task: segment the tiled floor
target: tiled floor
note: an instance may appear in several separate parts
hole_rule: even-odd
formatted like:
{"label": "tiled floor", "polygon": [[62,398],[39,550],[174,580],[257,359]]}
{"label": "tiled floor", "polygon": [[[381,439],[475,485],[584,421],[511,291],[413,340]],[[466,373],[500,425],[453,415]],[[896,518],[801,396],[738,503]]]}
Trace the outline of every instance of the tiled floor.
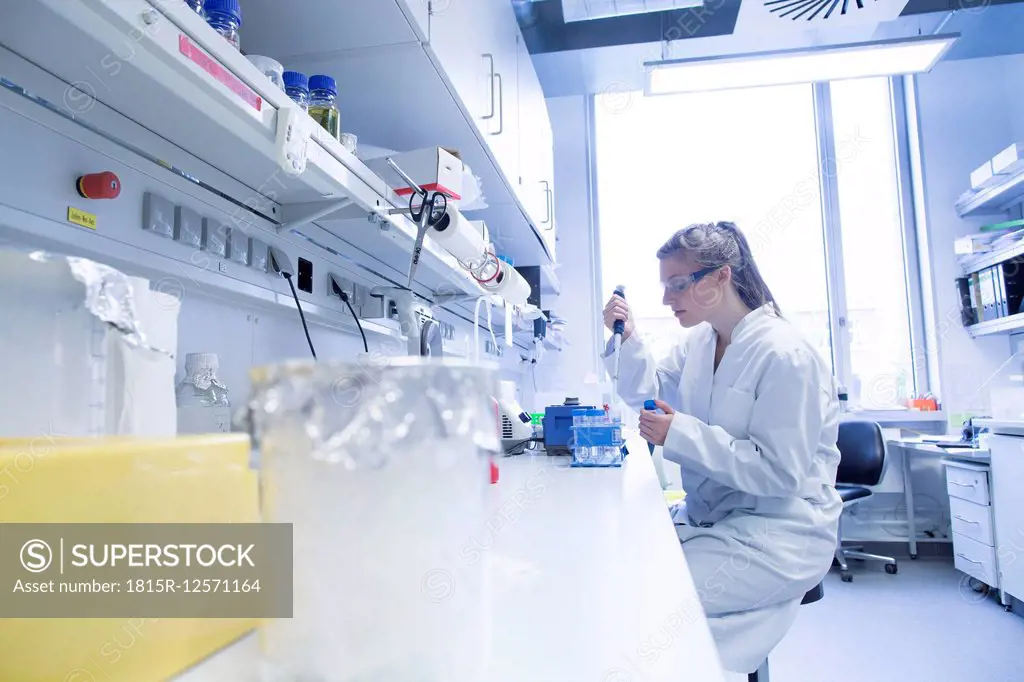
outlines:
{"label": "tiled floor", "polygon": [[963,575],[954,569],[950,559],[900,559],[898,575],[887,575],[879,563],[851,563],[855,581],[843,584],[835,568],[826,579],[824,600],[803,607],[793,629],[770,656],[770,682],[1024,682],[1024,617],[1005,612],[994,596],[986,598],[972,591]]}

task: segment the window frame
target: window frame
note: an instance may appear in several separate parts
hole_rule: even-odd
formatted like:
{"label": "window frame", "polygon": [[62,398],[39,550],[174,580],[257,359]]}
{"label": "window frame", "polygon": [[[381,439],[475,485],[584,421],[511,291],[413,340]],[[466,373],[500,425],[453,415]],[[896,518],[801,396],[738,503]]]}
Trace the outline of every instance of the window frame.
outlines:
{"label": "window frame", "polygon": [[[912,101],[908,107],[908,96],[904,79],[891,76],[888,80],[890,99],[890,114],[893,126],[895,168],[910,332],[913,391],[922,394],[929,392],[935,384],[931,376],[925,320],[925,307],[918,242],[912,147]],[[836,155],[830,83],[812,83],[816,133],[825,264],[828,293],[829,331],[833,369],[837,381],[847,386],[852,386],[851,339],[847,325],[848,313],[842,249],[842,224],[839,207],[838,180],[834,173]],[[601,238],[599,204],[597,193],[597,129],[593,114],[599,94],[592,94],[587,98],[588,118],[589,176],[588,189],[594,229],[593,280],[598,292],[604,291],[601,264]],[[599,342],[602,327],[598,319],[596,326]]]}

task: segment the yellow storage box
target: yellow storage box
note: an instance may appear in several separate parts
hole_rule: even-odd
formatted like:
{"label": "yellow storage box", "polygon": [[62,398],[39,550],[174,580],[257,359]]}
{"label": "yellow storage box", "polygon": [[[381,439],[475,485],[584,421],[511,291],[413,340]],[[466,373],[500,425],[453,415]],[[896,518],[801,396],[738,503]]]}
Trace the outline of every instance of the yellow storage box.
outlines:
{"label": "yellow storage box", "polygon": [[[249,437],[243,435],[213,435],[161,440],[122,438],[100,439],[0,439],[0,523],[251,523],[259,521],[257,473],[250,469]],[[8,682],[165,682],[256,628],[256,620],[221,619],[139,619],[0,619],[0,681]]]}

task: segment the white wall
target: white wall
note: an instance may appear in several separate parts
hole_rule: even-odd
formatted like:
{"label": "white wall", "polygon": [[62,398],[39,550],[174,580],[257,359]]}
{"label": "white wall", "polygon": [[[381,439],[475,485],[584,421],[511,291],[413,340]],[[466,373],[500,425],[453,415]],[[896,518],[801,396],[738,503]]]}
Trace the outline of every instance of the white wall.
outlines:
{"label": "white wall", "polygon": [[[184,361],[187,353],[201,352],[218,353],[220,363],[219,379],[228,386],[233,409],[245,404],[250,390],[249,372],[251,367],[275,363],[290,359],[312,359],[297,311],[286,309],[247,308],[212,296],[190,294],[182,300],[178,321],[178,370],[176,382],[184,378]],[[320,360],[355,361],[364,350],[360,335],[327,327],[310,321],[310,335]],[[405,339],[368,334],[367,339],[371,354],[390,356],[404,356],[407,352]],[[521,382],[519,363],[521,348],[506,348],[500,378]],[[438,313],[438,318],[456,325],[456,334],[471,334],[472,325],[445,313]],[[487,334],[481,331],[481,343]]]}
{"label": "white wall", "polygon": [[1013,141],[1024,139],[1024,94],[1020,75],[1024,70],[1024,55],[942,62],[931,72],[917,78],[922,145],[925,200],[927,212],[931,282],[934,292],[933,323],[929,325],[930,348],[937,349],[941,394],[947,413],[954,414],[968,411],[989,412],[991,408],[987,387],[990,378],[1010,356],[1009,340],[1006,335],[972,339],[960,325],[954,279],[960,273],[952,249],[953,239],[975,232],[977,228],[998,218],[960,219],[953,208],[958,198],[969,186],[970,172]]}
{"label": "white wall", "polygon": [[570,344],[554,358],[549,351],[545,366],[537,371],[537,394],[553,393],[565,396],[583,394],[585,386],[603,379],[603,369],[599,368],[598,315],[603,305],[593,283],[596,275],[594,237],[595,223],[590,196],[588,96],[572,96],[547,100],[553,130],[555,153],[556,218],[558,233],[558,272],[562,286],[562,294],[552,300],[544,299],[543,306],[568,321],[565,336]]}

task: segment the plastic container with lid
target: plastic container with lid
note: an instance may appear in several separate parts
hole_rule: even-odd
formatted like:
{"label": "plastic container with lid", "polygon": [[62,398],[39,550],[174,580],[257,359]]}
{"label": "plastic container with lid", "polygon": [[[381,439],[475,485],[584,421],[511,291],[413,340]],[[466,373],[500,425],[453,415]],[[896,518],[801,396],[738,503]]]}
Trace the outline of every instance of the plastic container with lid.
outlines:
{"label": "plastic container with lid", "polygon": [[[273,492],[262,497],[263,522],[291,524],[293,531],[293,617],[265,621],[260,631],[262,682],[436,680],[448,682],[479,682],[487,677],[490,627],[495,597],[486,556],[465,558],[468,538],[479,537],[489,517],[489,453],[500,452],[498,413],[490,397],[499,394],[497,378],[491,371],[456,358],[397,358],[364,369],[357,363],[291,361],[253,371],[249,408],[255,447],[260,451],[263,490]],[[356,400],[341,399],[343,391],[359,391]]]}
{"label": "plastic container with lid", "polygon": [[308,111],[309,105],[309,82],[307,76],[303,73],[292,71],[285,71],[283,74],[283,80],[286,92],[291,99],[305,111]]}
{"label": "plastic container with lid", "polygon": [[208,24],[217,31],[237,49],[241,50],[240,33],[239,33],[242,23],[241,8],[238,0],[205,0],[204,7],[205,14]]}
{"label": "plastic container with lid", "polygon": [[572,409],[572,420],[573,426],[571,440],[571,449],[574,461],[588,462],[590,459],[590,449],[582,444],[579,435],[582,434],[582,430],[589,424],[589,410],[584,408]]}
{"label": "plastic container with lid", "polygon": [[314,75],[309,78],[310,99],[309,114],[326,130],[337,140],[341,142],[340,111],[336,103],[338,91],[336,81],[332,77],[324,75]]}

